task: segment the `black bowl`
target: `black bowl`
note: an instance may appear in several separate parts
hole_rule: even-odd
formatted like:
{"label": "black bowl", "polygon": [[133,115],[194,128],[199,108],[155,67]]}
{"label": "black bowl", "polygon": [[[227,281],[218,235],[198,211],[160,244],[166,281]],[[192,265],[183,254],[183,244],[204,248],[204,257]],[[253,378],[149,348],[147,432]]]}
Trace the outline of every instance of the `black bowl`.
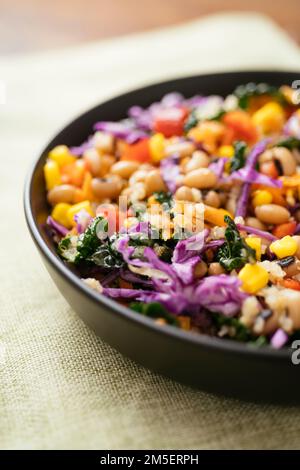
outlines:
{"label": "black bowl", "polygon": [[108,298],[99,295],[87,287],[70,268],[63,263],[57,255],[53,243],[45,231],[44,224],[49,209],[47,204],[43,174],[43,166],[48,151],[58,144],[75,145],[81,144],[91,132],[94,123],[99,120],[118,120],[126,116],[127,109],[134,104],[146,106],[159,99],[165,94],[172,91],[179,91],[188,97],[197,94],[215,94],[226,95],[232,92],[237,85],[249,82],[266,82],[272,85],[290,84],[300,76],[297,72],[241,72],[213,74],[178,79],[152,85],[124,94],[99,105],[80,116],[63,129],[46,147],[34,165],[27,180],[25,191],[25,213],[29,229],[50,274],[61,292],[72,307],[87,324],[104,340],[130,358],[156,371],[185,383],[219,393],[239,397],[263,400],[281,400],[292,402],[298,399],[300,380],[300,369],[293,365],[291,359],[292,350],[287,348],[280,350],[275,350],[267,346],[259,348],[230,340],[215,338],[184,331],[171,326],[159,326],[150,319],[140,315]]}

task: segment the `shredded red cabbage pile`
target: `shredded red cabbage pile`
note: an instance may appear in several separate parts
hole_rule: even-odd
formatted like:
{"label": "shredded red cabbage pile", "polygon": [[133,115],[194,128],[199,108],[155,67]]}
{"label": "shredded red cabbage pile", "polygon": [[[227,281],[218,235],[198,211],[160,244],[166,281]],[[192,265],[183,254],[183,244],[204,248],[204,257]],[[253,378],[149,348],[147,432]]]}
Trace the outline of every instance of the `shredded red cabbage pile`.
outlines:
{"label": "shredded red cabbage pile", "polygon": [[154,251],[148,247],[144,250],[144,260],[133,258],[134,248],[128,245],[129,237],[122,238],[118,244],[118,250],[128,265],[153,269],[165,274],[165,278],[152,276],[153,290],[104,288],[103,293],[108,296],[116,298],[128,298],[146,302],[156,301],[162,303],[171,313],[178,314],[187,311],[194,313],[200,312],[204,309],[212,312],[216,311],[227,316],[232,316],[239,312],[243,301],[248,296],[240,290],[241,282],[238,278],[227,275],[210,276],[199,281],[194,277],[194,268],[201,258],[199,254],[191,256],[196,250],[189,250],[189,246],[196,247],[198,242],[202,245],[200,251],[205,249],[206,232],[201,236],[202,240],[189,239],[182,241],[178,249],[175,248],[172,264],[161,261]]}

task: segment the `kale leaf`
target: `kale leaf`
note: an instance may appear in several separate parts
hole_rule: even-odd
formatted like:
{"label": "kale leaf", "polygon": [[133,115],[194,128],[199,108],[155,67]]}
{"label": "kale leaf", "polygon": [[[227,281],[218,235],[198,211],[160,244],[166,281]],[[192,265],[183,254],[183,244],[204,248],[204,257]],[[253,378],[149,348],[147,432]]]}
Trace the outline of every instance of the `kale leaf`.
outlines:
{"label": "kale leaf", "polygon": [[226,271],[230,271],[234,269],[238,269],[245,265],[248,261],[253,262],[256,260],[255,254],[255,250],[254,250],[248,246],[241,236],[233,220],[229,216],[225,216],[223,220],[227,223],[227,227],[225,231],[225,237],[226,241],[218,250],[217,255],[217,259],[221,265]]}
{"label": "kale leaf", "polygon": [[112,248],[110,243],[100,245],[98,249],[89,257],[89,261],[90,261],[96,265],[105,268],[120,268],[125,264],[120,254],[114,250]]}
{"label": "kale leaf", "polygon": [[79,236],[73,235],[68,235],[62,239],[59,243],[57,249],[58,253],[62,258],[70,263],[72,263],[76,264],[80,261],[80,256],[77,249],[78,237]]}
{"label": "kale leaf", "polygon": [[238,86],[233,93],[238,99],[238,103],[239,107],[243,109],[247,109],[249,105],[249,100],[251,97],[258,96],[268,95],[279,101],[281,103],[285,105],[286,101],[283,95],[278,88],[265,83],[258,83],[258,84],[250,82],[250,83],[243,85]]}
{"label": "kale leaf", "polygon": [[238,318],[230,317],[225,317],[223,314],[214,313],[210,316],[212,316],[213,323],[219,331],[223,326],[226,326],[232,330],[229,336],[237,341],[246,342],[250,345],[254,347],[260,347],[266,345],[268,341],[265,335],[255,336]]}
{"label": "kale leaf", "polygon": [[101,216],[97,216],[91,223],[83,233],[79,235],[68,235],[60,241],[58,248],[58,252],[61,257],[67,261],[78,265],[83,262],[92,263],[100,265],[99,259],[96,256],[97,262],[94,261],[93,256],[103,246],[107,246],[109,240],[107,236],[108,224],[107,220]]}
{"label": "kale leaf", "polygon": [[131,309],[143,315],[150,317],[154,319],[162,318],[169,324],[177,326],[179,325],[178,321],[175,316],[171,314],[167,311],[163,305],[158,302],[142,303],[144,302],[135,302],[128,305]]}
{"label": "kale leaf", "polygon": [[237,141],[235,142],[234,143],[234,154],[230,162],[230,171],[231,173],[240,169],[241,168],[243,168],[246,162],[246,158],[245,154],[247,147],[246,143],[243,141]]}
{"label": "kale leaf", "polygon": [[280,141],[275,145],[279,147],[284,147],[290,150],[297,149],[299,149],[300,147],[300,139],[299,139],[295,137],[287,137],[287,138]]}
{"label": "kale leaf", "polygon": [[87,228],[84,233],[79,236],[77,245],[77,249],[82,259],[87,259],[94,253],[101,243],[101,239],[105,239],[107,237],[108,225],[108,221],[101,216],[97,216]]}

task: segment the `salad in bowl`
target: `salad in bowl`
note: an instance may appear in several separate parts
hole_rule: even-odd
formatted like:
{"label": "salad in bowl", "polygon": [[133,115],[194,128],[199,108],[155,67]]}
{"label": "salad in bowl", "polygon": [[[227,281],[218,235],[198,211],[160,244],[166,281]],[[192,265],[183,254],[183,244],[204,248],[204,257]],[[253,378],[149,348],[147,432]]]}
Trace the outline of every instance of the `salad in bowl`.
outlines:
{"label": "salad in bowl", "polygon": [[225,98],[217,95],[185,97],[174,91],[146,108],[132,106],[123,120],[116,122],[104,121],[96,122],[89,138],[79,146],[71,147],[61,144],[50,150],[44,167],[49,213],[47,225],[61,258],[76,269],[83,282],[103,296],[110,297],[135,310],[137,315],[147,315],[163,328],[165,324],[206,335],[237,340],[259,346],[268,345],[277,349],[288,346],[300,333],[300,111],[295,90],[286,85],[276,87],[263,83],[242,84]]}

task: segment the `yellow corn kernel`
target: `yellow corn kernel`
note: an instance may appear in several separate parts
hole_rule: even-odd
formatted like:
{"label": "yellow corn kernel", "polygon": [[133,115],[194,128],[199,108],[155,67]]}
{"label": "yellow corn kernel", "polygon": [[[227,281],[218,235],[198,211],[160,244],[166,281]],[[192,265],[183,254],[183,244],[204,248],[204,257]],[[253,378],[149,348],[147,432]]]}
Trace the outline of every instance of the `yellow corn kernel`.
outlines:
{"label": "yellow corn kernel", "polygon": [[260,261],[261,257],[262,250],[261,245],[261,239],[258,237],[247,237],[245,240],[247,244],[250,248],[254,249],[256,253],[256,259]]}
{"label": "yellow corn kernel", "polygon": [[54,206],[54,207],[51,214],[54,220],[66,227],[70,229],[71,225],[68,215],[68,212],[71,207],[73,207],[69,204],[65,203],[59,203]]}
{"label": "yellow corn kernel", "polygon": [[86,210],[91,216],[94,216],[94,212],[91,206],[90,201],[86,200],[73,205],[69,208],[67,214],[69,222],[69,224],[73,225],[74,227],[76,224],[74,217],[75,215],[82,210]]}
{"label": "yellow corn kernel", "polygon": [[261,129],[264,134],[270,134],[268,133],[278,132],[281,130],[284,123],[285,117],[284,111],[282,107],[276,102],[269,102],[253,114],[252,119],[253,123]]}
{"label": "yellow corn kernel", "polygon": [[272,203],[273,199],[272,194],[267,190],[258,190],[254,192],[253,200],[252,200],[254,208],[261,205],[268,204]]}
{"label": "yellow corn kernel", "polygon": [[217,155],[221,157],[231,158],[234,154],[234,147],[231,145],[223,145],[221,146],[220,146],[217,152]]}
{"label": "yellow corn kernel", "polygon": [[239,278],[242,282],[242,289],[248,293],[253,294],[265,287],[267,284],[269,279],[269,275],[267,271],[263,267],[256,264],[246,264],[240,271],[238,275]]}
{"label": "yellow corn kernel", "polygon": [[288,256],[292,256],[296,253],[298,246],[296,241],[292,236],[288,235],[278,240],[274,241],[269,247],[272,252],[279,258],[283,258]]}
{"label": "yellow corn kernel", "polygon": [[151,157],[153,162],[158,162],[164,158],[165,156],[165,140],[164,135],[160,133],[156,133],[150,138],[149,143]]}
{"label": "yellow corn kernel", "polygon": [[44,173],[46,184],[47,190],[49,190],[55,187],[56,186],[61,184],[61,177],[59,168],[58,164],[54,161],[48,160],[44,166]]}
{"label": "yellow corn kernel", "polygon": [[72,155],[70,151],[66,145],[58,145],[51,150],[48,155],[49,159],[53,160],[54,161],[61,167],[68,164],[73,163],[76,159],[76,157]]}

